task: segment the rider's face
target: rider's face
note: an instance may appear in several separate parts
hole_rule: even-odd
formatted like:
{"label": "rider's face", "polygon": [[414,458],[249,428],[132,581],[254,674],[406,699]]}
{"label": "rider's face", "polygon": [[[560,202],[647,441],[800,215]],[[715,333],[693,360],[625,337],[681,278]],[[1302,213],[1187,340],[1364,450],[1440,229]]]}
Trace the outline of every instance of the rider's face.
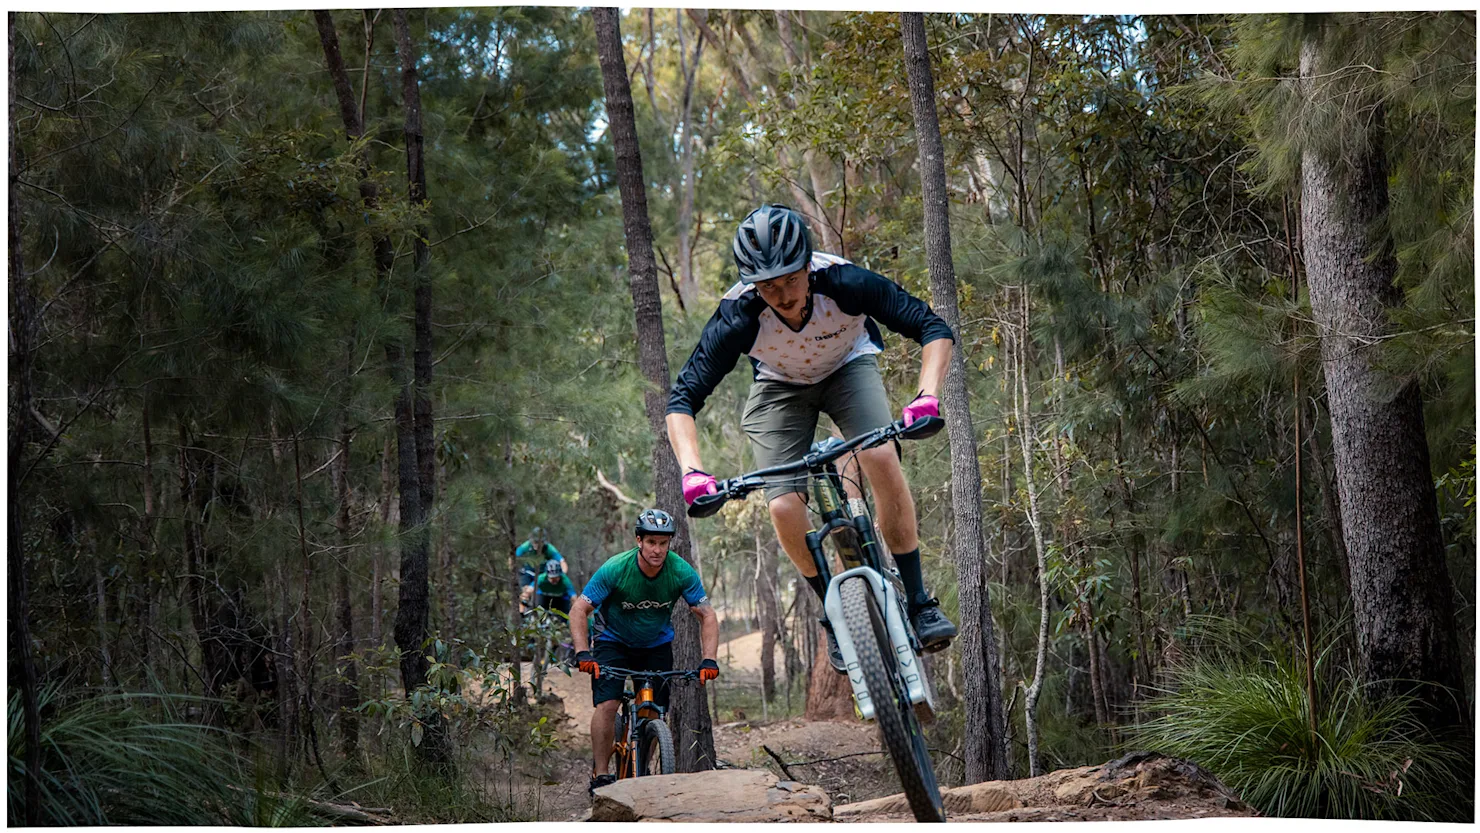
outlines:
{"label": "rider's face", "polygon": [[663,535],[640,535],[638,539],[640,565],[650,571],[655,572],[662,567],[666,559],[671,541],[671,536]]}
{"label": "rider's face", "polygon": [[771,308],[784,317],[794,319],[798,318],[804,310],[809,288],[809,269],[805,267],[788,275],[755,283],[756,290],[767,304]]}

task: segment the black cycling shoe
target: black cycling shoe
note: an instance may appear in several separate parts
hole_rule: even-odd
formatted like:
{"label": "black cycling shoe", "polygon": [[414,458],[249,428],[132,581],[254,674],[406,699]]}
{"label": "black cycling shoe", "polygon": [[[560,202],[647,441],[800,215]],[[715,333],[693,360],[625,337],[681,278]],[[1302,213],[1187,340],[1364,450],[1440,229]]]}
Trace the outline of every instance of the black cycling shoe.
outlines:
{"label": "black cycling shoe", "polygon": [[925,653],[932,653],[945,649],[957,634],[957,627],[939,611],[939,599],[929,598],[910,606],[910,621]]}
{"label": "black cycling shoe", "polygon": [[613,784],[618,780],[614,774],[601,774],[590,779],[590,785],[588,791],[594,798],[595,789]]}
{"label": "black cycling shoe", "polygon": [[819,620],[827,635],[829,660],[833,670],[839,673],[846,673],[846,667],[830,621],[825,618]]}

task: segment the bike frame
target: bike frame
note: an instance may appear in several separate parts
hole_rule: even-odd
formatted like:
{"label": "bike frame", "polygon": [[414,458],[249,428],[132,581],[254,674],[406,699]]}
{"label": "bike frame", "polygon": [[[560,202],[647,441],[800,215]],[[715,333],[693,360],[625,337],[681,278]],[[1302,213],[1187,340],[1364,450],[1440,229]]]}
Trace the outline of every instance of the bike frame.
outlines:
{"label": "bike frame", "polygon": [[[913,432],[899,423],[844,441],[834,437],[814,444],[803,460],[751,473],[724,482],[716,494],[699,498],[688,513],[699,518],[714,513],[726,501],[765,487],[766,477],[805,474],[819,505],[809,508],[820,517],[820,525],[806,534],[806,543],[817,570],[827,584],[823,611],[832,625],[861,717],[874,720],[875,710],[859,666],[853,640],[843,622],[840,583],[859,576],[867,580],[885,617],[887,633],[896,666],[919,718],[928,721],[934,717],[934,696],[920,661],[921,648],[907,617],[902,582],[894,571],[886,568],[867,499],[849,497],[836,461],[848,454],[892,440],[935,434],[944,423],[936,418],[927,430]],[[828,537],[846,529],[857,534],[858,552],[839,542],[844,570],[835,576],[822,546]]]}
{"label": "bike frame", "polygon": [[609,667],[602,672],[624,675],[624,685],[617,717],[625,727],[624,737],[614,738],[613,751],[617,761],[614,773],[618,780],[639,777],[646,761],[641,760],[640,745],[642,730],[648,722],[666,719],[667,708],[657,704],[655,698],[655,681],[667,678],[671,680],[691,678],[695,671],[638,671]]}
{"label": "bike frame", "polygon": [[[887,631],[897,666],[911,702],[926,721],[934,716],[933,692],[920,662],[920,646],[907,617],[902,582],[893,571],[885,568],[881,544],[875,539],[873,519],[866,498],[849,498],[835,461],[829,461],[818,470],[808,470],[822,524],[807,534],[806,542],[819,574],[828,585],[824,603],[824,611],[834,630],[860,716],[867,720],[874,720],[875,708],[859,666],[851,632],[844,626],[840,585],[850,578],[861,577],[868,581],[885,616]],[[826,538],[844,529],[851,529],[858,537],[859,551],[854,553],[840,543],[838,549],[843,560],[844,571],[834,576],[822,545]],[[836,441],[824,441],[813,448],[823,452]]]}

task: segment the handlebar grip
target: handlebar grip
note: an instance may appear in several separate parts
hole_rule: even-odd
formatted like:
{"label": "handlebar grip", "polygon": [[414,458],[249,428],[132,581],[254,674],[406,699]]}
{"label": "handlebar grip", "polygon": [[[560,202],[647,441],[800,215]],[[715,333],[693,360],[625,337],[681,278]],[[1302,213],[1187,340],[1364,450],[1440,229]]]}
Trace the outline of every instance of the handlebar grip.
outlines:
{"label": "handlebar grip", "polygon": [[923,439],[936,435],[945,425],[943,418],[926,416],[919,419],[901,431],[901,437],[908,439]]}
{"label": "handlebar grip", "polygon": [[687,508],[687,516],[693,518],[702,518],[709,517],[718,512],[728,499],[727,495],[723,492],[712,494],[701,495]]}

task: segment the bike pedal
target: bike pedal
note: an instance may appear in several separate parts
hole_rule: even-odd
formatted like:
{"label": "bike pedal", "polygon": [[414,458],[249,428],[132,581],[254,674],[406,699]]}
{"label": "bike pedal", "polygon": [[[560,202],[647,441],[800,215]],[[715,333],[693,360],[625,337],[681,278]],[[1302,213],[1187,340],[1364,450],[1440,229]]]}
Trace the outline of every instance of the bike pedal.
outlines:
{"label": "bike pedal", "polygon": [[923,647],[923,653],[930,654],[938,653],[951,646],[953,640],[948,639],[937,643],[933,645]]}

